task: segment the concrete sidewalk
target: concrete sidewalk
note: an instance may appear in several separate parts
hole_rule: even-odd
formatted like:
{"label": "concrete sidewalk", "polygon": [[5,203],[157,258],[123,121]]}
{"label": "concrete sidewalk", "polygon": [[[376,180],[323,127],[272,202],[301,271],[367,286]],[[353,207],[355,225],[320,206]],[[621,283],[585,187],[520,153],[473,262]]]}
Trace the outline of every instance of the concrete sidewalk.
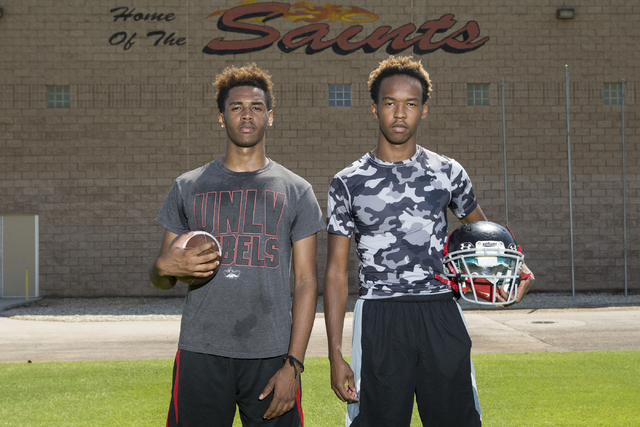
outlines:
{"label": "concrete sidewalk", "polygon": [[[531,309],[500,311],[465,311],[465,316],[473,344],[472,353],[593,351],[598,350],[640,350],[640,306],[579,309]],[[172,359],[175,354],[180,326],[178,321],[77,322],[76,323],[21,320],[0,316],[0,362],[27,362],[142,359]],[[323,314],[317,314],[307,353],[307,357],[327,357],[327,345]],[[345,320],[344,354],[349,355],[351,347],[351,314]]]}

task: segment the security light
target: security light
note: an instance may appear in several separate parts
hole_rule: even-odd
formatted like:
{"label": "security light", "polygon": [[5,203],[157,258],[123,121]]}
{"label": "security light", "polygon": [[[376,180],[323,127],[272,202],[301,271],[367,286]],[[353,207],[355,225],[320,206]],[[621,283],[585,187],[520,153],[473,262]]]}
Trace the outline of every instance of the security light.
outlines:
{"label": "security light", "polygon": [[573,19],[574,17],[574,9],[572,8],[558,8],[557,11],[556,15],[557,19],[567,20],[568,19]]}

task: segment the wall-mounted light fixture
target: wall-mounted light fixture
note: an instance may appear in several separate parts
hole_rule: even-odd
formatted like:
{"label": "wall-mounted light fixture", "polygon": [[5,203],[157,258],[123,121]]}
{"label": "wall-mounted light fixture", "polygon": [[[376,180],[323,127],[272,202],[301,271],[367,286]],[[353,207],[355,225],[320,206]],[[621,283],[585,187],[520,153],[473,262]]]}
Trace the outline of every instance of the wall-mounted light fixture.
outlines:
{"label": "wall-mounted light fixture", "polygon": [[564,20],[569,19],[573,19],[574,17],[574,9],[572,8],[567,8],[563,7],[557,9],[556,18]]}

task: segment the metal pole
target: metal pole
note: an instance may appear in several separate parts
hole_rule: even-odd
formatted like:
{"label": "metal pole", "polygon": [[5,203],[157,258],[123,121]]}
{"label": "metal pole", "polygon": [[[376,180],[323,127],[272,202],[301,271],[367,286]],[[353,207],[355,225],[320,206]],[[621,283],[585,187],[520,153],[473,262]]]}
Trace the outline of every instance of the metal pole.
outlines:
{"label": "metal pole", "polygon": [[567,139],[568,161],[569,201],[570,231],[571,268],[572,294],[573,299],[575,300],[575,274],[574,251],[573,219],[572,198],[572,182],[571,159],[570,125],[569,93],[569,84],[568,65],[565,65],[565,75],[566,97],[567,130]]}
{"label": "metal pole", "polygon": [[626,198],[626,177],[625,144],[625,81],[622,79],[622,120],[622,164],[623,186],[623,236],[624,258],[624,279],[625,297],[628,297],[628,287],[627,264],[627,243]]}
{"label": "metal pole", "polygon": [[187,162],[187,171],[191,170],[190,165],[190,87],[189,50],[190,48],[188,40],[190,39],[189,34],[189,23],[190,17],[189,4],[189,0],[186,0],[186,45],[184,50],[186,54],[186,109],[186,128]]}
{"label": "metal pole", "polygon": [[508,192],[507,169],[507,159],[506,130],[505,106],[504,95],[504,78],[502,78],[501,81],[502,108],[502,122],[503,144],[504,172],[505,202],[505,221],[507,225],[509,224],[508,203]]}

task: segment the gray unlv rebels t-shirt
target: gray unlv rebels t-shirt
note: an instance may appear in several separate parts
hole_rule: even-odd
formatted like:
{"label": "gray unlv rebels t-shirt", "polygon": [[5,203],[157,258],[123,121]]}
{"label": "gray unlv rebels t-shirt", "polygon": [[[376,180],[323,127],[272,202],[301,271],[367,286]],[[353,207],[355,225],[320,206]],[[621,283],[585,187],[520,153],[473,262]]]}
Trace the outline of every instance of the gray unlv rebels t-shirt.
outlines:
{"label": "gray unlv rebels t-shirt", "polygon": [[225,168],[221,158],[202,167],[186,173],[176,179],[156,219],[169,231],[180,234],[193,230],[204,230],[214,235],[220,243],[222,252],[221,266],[216,276],[204,286],[189,288],[183,312],[179,344],[179,348],[189,351],[235,358],[266,358],[286,354],[290,342],[291,318],[290,266],[292,243],[312,235],[324,228],[322,214],[310,184],[303,179],[273,161],[259,171],[237,173]]}

